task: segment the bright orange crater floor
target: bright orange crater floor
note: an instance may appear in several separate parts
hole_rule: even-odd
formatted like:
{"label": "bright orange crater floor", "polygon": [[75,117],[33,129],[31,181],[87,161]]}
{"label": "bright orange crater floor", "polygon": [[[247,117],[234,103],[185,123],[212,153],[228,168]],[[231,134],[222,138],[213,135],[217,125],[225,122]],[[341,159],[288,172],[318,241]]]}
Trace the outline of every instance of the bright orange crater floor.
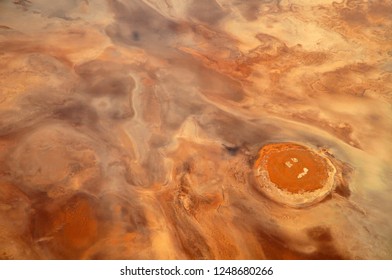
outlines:
{"label": "bright orange crater floor", "polygon": [[287,143],[281,143],[277,144],[272,144],[265,146],[260,150],[258,159],[256,163],[257,166],[262,165],[261,167],[267,170],[270,181],[280,188],[293,193],[298,193],[306,191],[313,191],[322,188],[329,177],[328,166],[326,160],[314,152],[303,146],[297,144]]}

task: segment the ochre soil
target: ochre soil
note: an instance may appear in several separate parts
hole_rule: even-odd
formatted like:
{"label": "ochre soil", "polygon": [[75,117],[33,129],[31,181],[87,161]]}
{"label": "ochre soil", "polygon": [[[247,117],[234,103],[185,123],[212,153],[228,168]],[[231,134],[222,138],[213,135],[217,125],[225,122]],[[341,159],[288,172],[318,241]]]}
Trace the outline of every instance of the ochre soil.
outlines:
{"label": "ochre soil", "polygon": [[313,191],[322,188],[328,178],[328,168],[326,160],[314,152],[303,146],[291,143],[281,143],[277,144],[272,144],[264,146],[259,153],[259,157],[256,163],[257,168],[261,165],[263,169],[267,170],[270,181],[280,188],[293,193],[297,193]]}

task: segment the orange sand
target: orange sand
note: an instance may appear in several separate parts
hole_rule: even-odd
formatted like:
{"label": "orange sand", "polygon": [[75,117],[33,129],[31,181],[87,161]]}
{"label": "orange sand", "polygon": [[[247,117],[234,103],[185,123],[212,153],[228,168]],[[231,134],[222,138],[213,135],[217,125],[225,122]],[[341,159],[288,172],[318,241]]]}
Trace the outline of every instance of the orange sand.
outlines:
{"label": "orange sand", "polygon": [[260,166],[268,171],[270,181],[280,188],[293,193],[300,193],[306,191],[313,191],[322,188],[328,178],[328,172],[327,163],[325,159],[303,146],[297,144],[287,143],[280,143],[265,146],[260,150],[258,159],[256,163],[256,167]]}

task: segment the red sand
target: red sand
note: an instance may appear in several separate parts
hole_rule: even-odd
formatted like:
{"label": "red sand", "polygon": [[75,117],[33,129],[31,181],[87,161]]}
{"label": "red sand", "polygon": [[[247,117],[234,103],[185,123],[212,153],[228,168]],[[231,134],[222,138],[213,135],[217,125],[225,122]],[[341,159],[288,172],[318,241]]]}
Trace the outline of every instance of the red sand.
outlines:
{"label": "red sand", "polygon": [[254,167],[258,168],[259,166],[268,171],[270,181],[280,188],[293,193],[297,193],[313,191],[322,188],[328,178],[328,169],[326,160],[314,152],[303,146],[297,144],[287,143],[281,143],[277,144],[272,144],[264,146],[259,152],[259,156]]}

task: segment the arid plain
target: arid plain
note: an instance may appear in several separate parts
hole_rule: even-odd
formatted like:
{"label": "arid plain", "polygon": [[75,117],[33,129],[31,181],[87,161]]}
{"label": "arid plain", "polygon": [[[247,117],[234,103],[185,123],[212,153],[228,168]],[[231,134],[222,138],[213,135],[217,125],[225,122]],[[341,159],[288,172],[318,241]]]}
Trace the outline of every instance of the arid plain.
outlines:
{"label": "arid plain", "polygon": [[46,0],[0,0],[0,259],[392,259],[392,1],[264,0],[95,0],[50,1]]}

